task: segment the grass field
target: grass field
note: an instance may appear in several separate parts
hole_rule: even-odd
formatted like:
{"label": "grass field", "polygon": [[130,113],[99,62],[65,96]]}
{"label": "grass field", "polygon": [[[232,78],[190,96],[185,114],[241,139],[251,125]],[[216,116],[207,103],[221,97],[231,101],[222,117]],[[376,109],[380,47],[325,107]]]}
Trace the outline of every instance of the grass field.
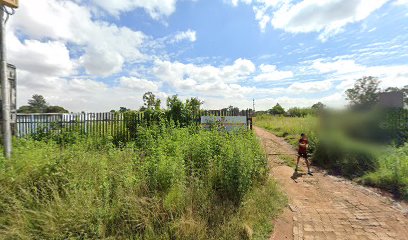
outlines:
{"label": "grass field", "polygon": [[393,193],[399,197],[408,200],[408,143],[404,147],[396,148],[391,147],[384,153],[379,157],[379,166],[377,170],[364,176],[359,180],[361,183],[383,188]]}
{"label": "grass field", "polygon": [[268,115],[256,116],[255,125],[267,129],[278,136],[283,137],[292,145],[296,146],[300,133],[304,133],[309,136],[310,144],[310,151],[314,164],[324,167],[333,173],[342,175],[356,180],[361,183],[381,188],[389,191],[393,193],[398,197],[408,200],[408,144],[402,147],[384,146],[380,147],[354,141],[343,136],[328,137],[321,139],[322,135],[318,133],[319,127],[317,117],[309,116],[304,118],[294,117],[280,117]]}
{"label": "grass field", "polygon": [[152,127],[140,131],[138,141],[118,148],[113,145],[110,139],[81,139],[72,144],[60,145],[53,141],[38,141],[21,139],[15,142],[14,156],[10,160],[0,159],[0,239],[266,239],[272,230],[272,219],[279,214],[286,202],[285,198],[272,180],[268,178],[268,171],[266,157],[256,137],[250,132],[229,133],[214,131],[205,131],[194,127],[186,128],[168,128]]}
{"label": "grass field", "polygon": [[266,129],[280,137],[285,137],[286,141],[297,147],[298,142],[301,133],[304,133],[308,136],[310,144],[310,150],[313,151],[317,140],[318,122],[318,118],[313,116],[299,117],[289,117],[266,115],[261,115],[256,117],[255,122],[254,120],[255,125]]}

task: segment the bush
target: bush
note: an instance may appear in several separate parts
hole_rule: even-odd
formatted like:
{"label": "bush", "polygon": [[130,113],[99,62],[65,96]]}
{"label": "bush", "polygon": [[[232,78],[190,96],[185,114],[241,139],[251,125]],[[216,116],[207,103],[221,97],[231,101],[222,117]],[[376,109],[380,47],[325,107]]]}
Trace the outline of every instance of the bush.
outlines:
{"label": "bush", "polygon": [[305,117],[285,117],[279,116],[261,115],[256,117],[255,121],[255,125],[266,129],[270,131],[276,135],[280,137],[284,137],[286,141],[292,145],[297,148],[301,133],[305,133],[308,137],[309,141],[309,153],[312,154],[315,148],[318,143],[318,128],[319,118],[309,115]]}
{"label": "bush", "polygon": [[[328,169],[330,173],[356,179],[361,183],[381,188],[394,193],[396,197],[408,199],[408,145],[400,147],[402,143],[407,142],[407,110],[378,110],[367,112],[351,112],[347,111],[325,112],[322,116],[320,130],[325,132],[317,132],[317,118],[308,116],[304,118],[290,117],[274,117],[266,115],[256,116],[255,125],[265,128],[277,135],[285,138],[288,142],[297,147],[298,133],[303,132],[309,136],[309,152],[312,156],[313,164]],[[392,147],[386,144],[394,143],[397,147]]]}
{"label": "bush", "polygon": [[408,200],[408,143],[404,147],[398,148],[390,148],[383,154],[379,158],[379,168],[374,172],[368,174],[364,176],[359,180],[361,183],[385,189],[393,193],[398,197]]}
{"label": "bush", "polygon": [[158,126],[139,129],[138,141],[117,149],[110,141],[82,138],[78,139],[76,143],[62,146],[52,140],[40,141],[21,139],[15,142],[15,152],[11,160],[0,159],[0,238],[11,239],[167,239],[238,239],[251,234],[255,236],[268,234],[271,230],[271,218],[276,215],[285,203],[285,199],[273,183],[266,179],[268,171],[265,156],[255,136],[250,132],[231,132],[205,131],[193,126],[181,129],[170,127]]}
{"label": "bush", "polygon": [[312,108],[301,108],[293,107],[295,108],[290,108],[286,113],[287,116],[294,117],[299,117],[316,116],[318,112],[318,111]]}
{"label": "bush", "polygon": [[375,171],[378,167],[378,161],[376,152],[372,147],[359,142],[356,142],[339,135],[332,135],[321,138],[317,146],[312,158],[313,163],[329,170],[332,174],[341,175],[351,178],[362,176],[368,172]]}

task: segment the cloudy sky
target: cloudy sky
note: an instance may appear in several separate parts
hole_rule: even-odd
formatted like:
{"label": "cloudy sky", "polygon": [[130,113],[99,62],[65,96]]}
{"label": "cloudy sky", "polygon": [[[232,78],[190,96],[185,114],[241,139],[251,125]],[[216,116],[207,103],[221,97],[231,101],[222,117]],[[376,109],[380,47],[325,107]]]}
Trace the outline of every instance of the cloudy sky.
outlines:
{"label": "cloudy sky", "polygon": [[244,108],[251,107],[253,97],[258,110],[270,108],[278,102],[285,107],[300,106],[309,106],[318,101],[337,107],[345,105],[344,90],[351,86],[356,79],[370,75],[379,77],[382,81],[382,87],[408,85],[408,0],[166,0],[21,0],[20,7],[8,23],[7,35],[8,61],[18,67],[18,104],[23,106],[33,94],[43,94],[52,105],[61,105],[72,111],[108,111],[123,106],[136,109],[142,105],[142,94],[150,90],[163,99],[176,93],[182,98],[197,97],[205,101],[205,108],[220,108],[232,105]]}

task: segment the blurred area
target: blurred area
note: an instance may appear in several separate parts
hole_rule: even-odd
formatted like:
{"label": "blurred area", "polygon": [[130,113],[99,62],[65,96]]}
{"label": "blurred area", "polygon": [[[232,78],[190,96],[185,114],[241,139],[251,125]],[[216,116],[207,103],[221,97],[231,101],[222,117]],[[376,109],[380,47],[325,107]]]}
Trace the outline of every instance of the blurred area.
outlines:
{"label": "blurred area", "polygon": [[390,192],[397,198],[408,200],[408,113],[407,104],[408,86],[401,88],[390,88],[383,90],[379,89],[379,79],[372,77],[365,77],[356,81],[354,87],[346,91],[347,100],[351,103],[344,109],[330,109],[319,103],[310,108],[293,108],[286,111],[282,108],[279,114],[276,114],[276,106],[269,111],[257,114],[255,124],[266,129],[283,138],[297,148],[300,133],[304,133],[308,136],[309,144],[308,152],[314,165],[324,168],[331,174],[344,176],[360,183],[381,188]]}

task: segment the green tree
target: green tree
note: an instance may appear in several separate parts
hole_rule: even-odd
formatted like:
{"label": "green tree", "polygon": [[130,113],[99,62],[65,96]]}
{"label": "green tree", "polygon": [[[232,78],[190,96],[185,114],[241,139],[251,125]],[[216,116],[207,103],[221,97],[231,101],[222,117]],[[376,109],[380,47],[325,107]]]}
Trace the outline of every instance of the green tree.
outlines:
{"label": "green tree", "polygon": [[151,92],[146,92],[143,96],[144,105],[146,109],[153,109],[160,110],[161,101],[160,99],[156,99],[156,96]]}
{"label": "green tree", "polygon": [[227,108],[220,109],[222,110],[220,111],[225,111],[232,114],[238,114],[240,113],[240,109],[237,107],[235,107],[231,105]]}
{"label": "green tree", "polygon": [[168,120],[172,120],[173,121],[181,126],[186,126],[190,124],[191,122],[195,121],[197,116],[200,111],[201,106],[203,102],[197,98],[192,98],[188,99],[183,103],[178,97],[178,95],[174,95],[172,96],[167,98],[167,110],[166,114]]}
{"label": "green tree", "polygon": [[186,100],[185,106],[188,111],[190,111],[190,114],[195,115],[193,114],[198,114],[200,111],[201,106],[203,103],[203,101],[202,101],[197,98],[191,98]]}
{"label": "green tree", "polygon": [[368,77],[364,77],[357,80],[353,88],[346,90],[347,99],[349,102],[351,107],[355,109],[368,109],[374,106],[378,103],[380,89],[379,88],[380,81],[375,77],[370,76]]}
{"label": "green tree", "polygon": [[273,108],[269,110],[269,113],[273,115],[281,115],[285,114],[285,111],[283,107],[278,103],[273,107]]}
{"label": "green tree", "polygon": [[184,118],[184,105],[182,101],[178,98],[178,95],[174,95],[172,96],[167,98],[167,102],[168,114],[169,118],[173,120],[174,122],[178,123],[182,123]]}
{"label": "green tree", "polygon": [[324,110],[326,107],[326,105],[320,102],[319,102],[315,104],[313,104],[311,108],[314,110],[319,111]]}
{"label": "green tree", "polygon": [[302,108],[294,107],[287,110],[287,115],[288,115],[292,117],[305,117],[309,115],[315,115],[316,111],[315,109],[311,108]]}
{"label": "green tree", "polygon": [[36,94],[32,96],[32,99],[28,100],[28,105],[32,107],[31,108],[37,112],[41,113],[46,112],[46,110],[48,106],[48,104],[45,99],[42,95],[41,95]]}
{"label": "green tree", "polygon": [[17,111],[19,113],[68,113],[69,111],[64,108],[60,106],[50,106],[42,95],[34,94],[31,99],[28,100],[28,105],[21,106]]}
{"label": "green tree", "polygon": [[120,107],[119,112],[122,113],[130,111],[132,109],[129,109],[125,107]]}
{"label": "green tree", "polygon": [[30,113],[34,113],[34,112],[31,106],[25,105],[23,106],[21,106],[17,111],[18,113],[22,113],[26,114]]}
{"label": "green tree", "polygon": [[64,108],[60,106],[49,106],[47,107],[45,112],[48,113],[69,113],[69,111]]}

